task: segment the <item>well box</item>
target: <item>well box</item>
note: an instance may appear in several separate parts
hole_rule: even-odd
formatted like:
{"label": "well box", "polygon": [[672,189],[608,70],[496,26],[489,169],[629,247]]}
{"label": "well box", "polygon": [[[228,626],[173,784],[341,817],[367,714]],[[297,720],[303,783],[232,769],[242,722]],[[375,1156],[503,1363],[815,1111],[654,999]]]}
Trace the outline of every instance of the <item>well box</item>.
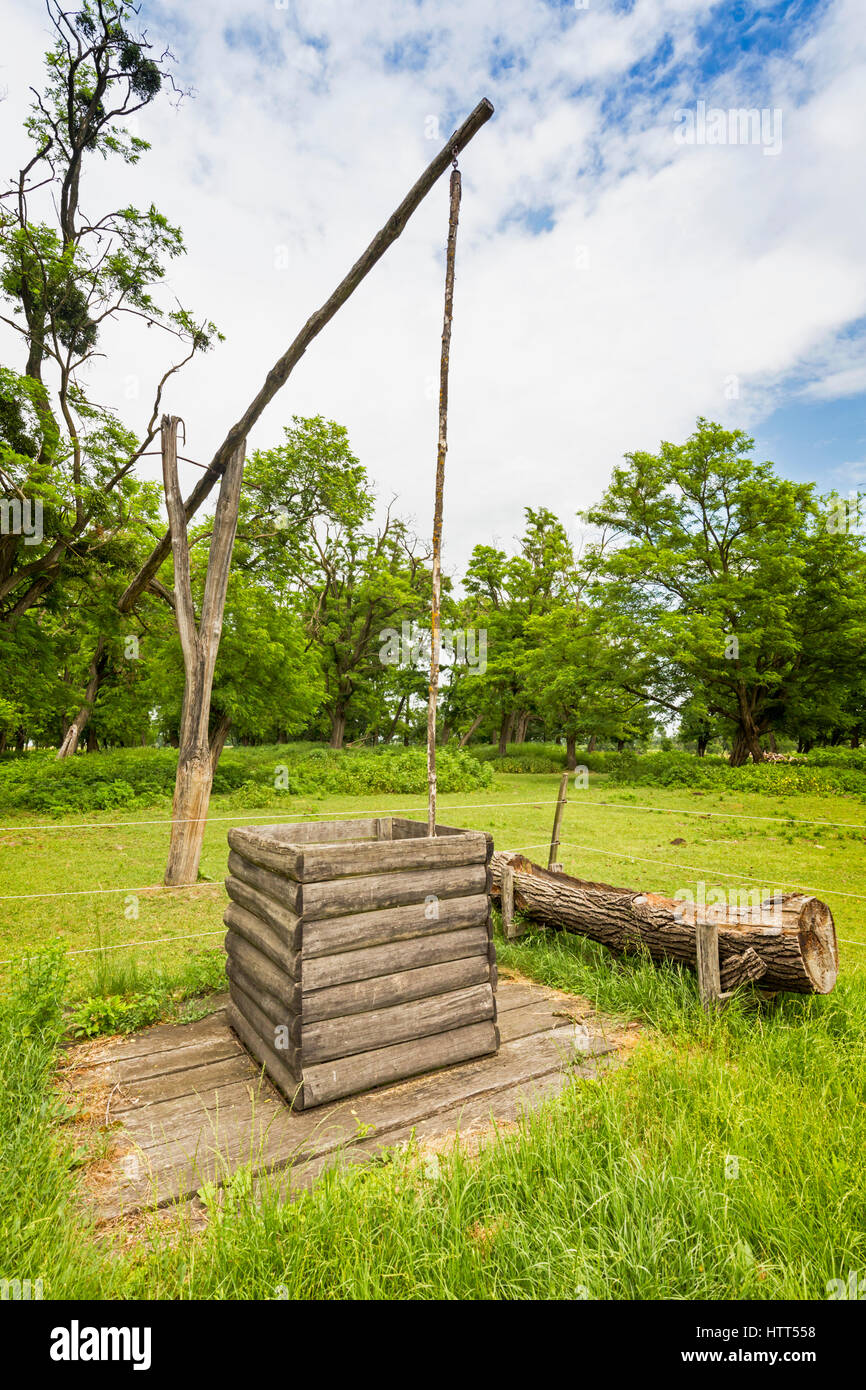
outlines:
{"label": "well box", "polygon": [[303,1109],[497,1051],[495,954],[490,913],[492,835],[437,825],[436,837],[428,839],[426,823],[395,817],[230,830],[227,890],[231,901],[225,912],[230,1023],[243,1043],[295,1109]]}

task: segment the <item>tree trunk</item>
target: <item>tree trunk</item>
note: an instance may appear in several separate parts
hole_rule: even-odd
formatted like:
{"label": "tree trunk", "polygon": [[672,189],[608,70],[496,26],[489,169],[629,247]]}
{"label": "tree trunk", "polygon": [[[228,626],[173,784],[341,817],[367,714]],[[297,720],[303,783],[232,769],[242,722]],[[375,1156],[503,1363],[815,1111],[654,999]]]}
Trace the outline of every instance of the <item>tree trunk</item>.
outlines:
{"label": "tree trunk", "polygon": [[773,753],[777,753],[777,748],[774,730],[769,730],[767,735],[769,751]]}
{"label": "tree trunk", "polygon": [[337,750],[342,749],[344,740],[346,721],[346,710],[343,706],[338,705],[332,718],[332,722],[330,742],[330,747]]}
{"label": "tree trunk", "polygon": [[81,736],[90,719],[92,711],[107,665],[107,657],[104,639],[100,636],[89,670],[89,675],[83,704],[69,726],[57,754],[57,759],[65,759],[75,756]]}
{"label": "tree trunk", "polygon": [[516,721],[514,737],[513,741],[518,744],[523,744],[526,740],[527,727],[530,717],[530,712],[521,712]]}
{"label": "tree trunk", "polygon": [[664,897],[548,872],[519,854],[495,852],[491,863],[495,893],[506,864],[514,870],[515,905],[532,919],[597,940],[615,952],[647,951],[654,961],[671,959],[696,968],[696,921],[717,921],[723,991],[750,980],[759,980],[761,988],[806,993],[828,993],[837,981],[838,961],[835,927],[830,909],[817,898],[796,894],[784,895],[776,908],[772,900],[759,906],[697,907]]}
{"label": "tree trunk", "polygon": [[507,713],[503,715],[501,724],[498,745],[498,752],[499,756],[504,757],[507,752],[507,746],[510,740],[514,721],[514,717],[513,713]]}
{"label": "tree trunk", "polygon": [[385,740],[388,744],[393,739],[397,726],[401,717],[408,697],[404,694],[400,699],[397,709]]}
{"label": "tree trunk", "polygon": [[857,750],[860,746],[861,730],[861,725],[856,725],[851,732],[850,739],[850,747]]}
{"label": "tree trunk", "polygon": [[587,751],[591,752],[595,751],[596,745],[596,736],[594,732],[590,737],[587,747]]}
{"label": "tree trunk", "polygon": [[87,731],[86,751],[90,753],[99,752],[99,744],[98,737],[95,730],[92,725],[89,725]]}
{"label": "tree trunk", "polygon": [[460,739],[458,746],[460,748],[465,748],[483,720],[483,715],[479,714],[473,721],[470,727]]}
{"label": "tree trunk", "polygon": [[576,735],[566,735],[566,769],[569,771],[574,771],[577,765],[576,760]]}
{"label": "tree trunk", "polygon": [[212,742],[208,737],[214,669],[219,648],[244,465],[245,443],[234,451],[223,475],[212,531],[200,623],[196,625],[191,586],[188,535],[177,470],[177,417],[162,417],[162,457],[166,502],[170,524],[175,576],[175,609],[184,662],[185,678],[170,844],[164,881],[167,886],[196,883],[214,771],[231,723],[224,715],[218,722]]}
{"label": "tree trunk", "polygon": [[16,752],[20,753],[24,751],[26,740],[26,731],[23,726],[18,726],[15,731],[15,736]]}

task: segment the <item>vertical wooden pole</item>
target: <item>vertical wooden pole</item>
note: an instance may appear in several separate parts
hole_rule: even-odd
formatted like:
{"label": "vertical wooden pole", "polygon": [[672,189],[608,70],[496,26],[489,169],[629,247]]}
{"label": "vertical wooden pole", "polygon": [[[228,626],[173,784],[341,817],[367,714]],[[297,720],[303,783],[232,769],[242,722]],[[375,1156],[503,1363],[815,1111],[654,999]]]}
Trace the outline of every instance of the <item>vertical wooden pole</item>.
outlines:
{"label": "vertical wooden pole", "polygon": [[553,872],[562,871],[557,862],[561,824],[566,803],[569,773],[565,772],[562,776],[559,789],[549,854],[548,865],[548,870]]}
{"label": "vertical wooden pole", "polygon": [[506,940],[511,940],[517,934],[514,929],[514,871],[511,866],[505,865],[502,870],[501,883],[501,913],[503,929]]}
{"label": "vertical wooden pole", "polygon": [[720,968],[719,961],[718,938],[719,927],[717,922],[697,919],[696,927],[697,970],[701,1002],[706,1011],[710,1011],[718,1007],[721,999]]}
{"label": "vertical wooden pole", "polygon": [[450,206],[446,261],[445,300],[440,365],[439,420],[433,535],[431,625],[431,660],[428,707],[427,738],[428,810],[428,836],[435,836],[436,812],[436,727],[440,650],[441,558],[445,456],[447,449],[448,382],[457,230],[461,192],[461,177],[456,165],[456,152],[450,182]]}

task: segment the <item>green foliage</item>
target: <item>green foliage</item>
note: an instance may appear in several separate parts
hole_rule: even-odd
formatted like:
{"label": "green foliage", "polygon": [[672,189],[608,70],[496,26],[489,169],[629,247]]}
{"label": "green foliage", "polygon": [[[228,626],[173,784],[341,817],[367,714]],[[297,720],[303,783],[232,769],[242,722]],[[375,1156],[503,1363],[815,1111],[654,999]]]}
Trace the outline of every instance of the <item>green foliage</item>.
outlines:
{"label": "green foliage", "polygon": [[[232,806],[257,809],[296,796],[383,793],[422,794],[426,788],[426,755],[424,749],[383,747],[375,750],[334,750],[301,745],[275,745],[225,750],[214,777],[214,794],[232,793]],[[172,797],[178,756],[174,749],[138,748],[56,761],[50,753],[0,760],[0,810],[34,811],[53,815],[158,805]],[[493,771],[466,751],[441,749],[437,761],[439,789],[443,792],[466,791],[492,784]]]}

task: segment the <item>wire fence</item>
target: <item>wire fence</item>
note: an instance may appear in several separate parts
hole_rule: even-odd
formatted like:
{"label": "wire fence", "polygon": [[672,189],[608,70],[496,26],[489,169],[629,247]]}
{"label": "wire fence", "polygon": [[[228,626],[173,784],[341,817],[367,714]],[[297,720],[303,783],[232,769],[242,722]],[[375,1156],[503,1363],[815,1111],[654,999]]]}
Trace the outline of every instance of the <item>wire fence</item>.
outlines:
{"label": "wire fence", "polygon": [[[350,817],[374,818],[426,812],[426,805],[369,809],[356,807],[344,811],[275,813],[271,811],[252,813],[241,810],[236,815],[185,819],[166,818],[71,824],[0,826],[2,832],[17,831],[102,830],[148,826],[168,826],[205,819],[210,824],[257,820],[306,823]],[[786,816],[764,816],[728,811],[695,810],[578,798],[568,802],[568,811],[596,809],[777,823],[785,828],[796,823],[844,829],[862,829],[866,834],[866,824]],[[122,895],[133,898],[146,894],[183,892],[224,888],[222,881],[203,881],[181,885],[152,884],[136,887],[70,889],[31,893],[0,894],[0,901],[11,902]],[[698,866],[681,861],[616,850],[569,841],[560,841],[560,848],[586,855],[685,869],[708,878],[724,877],[746,883],[754,876],[748,872],[734,872]],[[512,809],[522,807],[539,810],[556,804],[556,799],[529,798],[520,801],[472,803],[443,808],[443,814],[461,819],[465,812]],[[222,935],[222,930],[70,950],[69,955],[92,954],[107,950],[145,948],[185,940]],[[828,897],[834,896],[866,901],[866,894],[835,888],[820,888],[790,882],[789,887]],[[549,847],[550,839],[516,849],[519,853]],[[866,943],[838,938],[846,944],[863,947]],[[9,965],[14,958],[0,960],[0,965]]]}

